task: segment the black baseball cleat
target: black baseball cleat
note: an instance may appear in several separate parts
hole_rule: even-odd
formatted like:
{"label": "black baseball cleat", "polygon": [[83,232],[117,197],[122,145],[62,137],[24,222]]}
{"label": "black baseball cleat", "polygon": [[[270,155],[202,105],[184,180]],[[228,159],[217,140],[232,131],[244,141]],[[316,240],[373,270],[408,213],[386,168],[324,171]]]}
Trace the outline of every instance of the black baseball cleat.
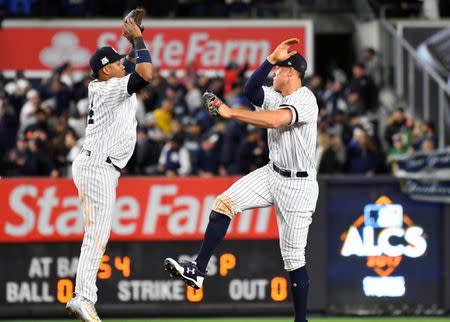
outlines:
{"label": "black baseball cleat", "polygon": [[200,271],[197,266],[195,262],[185,261],[179,263],[171,258],[166,258],[164,261],[164,267],[171,277],[178,278],[184,281],[188,285],[196,289],[201,289],[204,280],[205,273]]}

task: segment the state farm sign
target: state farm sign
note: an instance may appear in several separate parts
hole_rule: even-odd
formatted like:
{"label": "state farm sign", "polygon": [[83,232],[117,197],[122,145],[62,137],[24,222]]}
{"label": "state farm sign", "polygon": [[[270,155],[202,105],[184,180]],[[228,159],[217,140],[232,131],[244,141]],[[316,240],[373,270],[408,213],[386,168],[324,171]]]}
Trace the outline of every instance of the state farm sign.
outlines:
{"label": "state farm sign", "polygon": [[[176,179],[154,178],[124,178],[119,181],[116,204],[112,217],[111,240],[156,240],[201,239],[208,223],[211,206],[216,196],[228,187],[237,178],[215,178],[211,179],[191,178]],[[72,181],[68,179],[0,179],[0,242],[72,241],[81,240],[83,232],[83,220],[76,189]],[[235,217],[232,222],[227,239],[276,239],[278,236],[273,208],[265,208],[249,211]]]}
{"label": "state farm sign", "polygon": [[[149,21],[146,25],[144,37],[152,56],[153,63],[163,70],[182,70],[187,64],[194,63],[200,70],[213,71],[221,71],[234,58],[240,63],[249,62],[251,70],[257,67],[282,40],[294,37],[301,39],[301,43],[295,48],[307,58],[309,72],[313,72],[312,24],[308,21],[277,21],[270,20],[253,22],[229,22],[175,21],[159,22]],[[58,66],[68,60],[78,69],[87,67],[90,55],[99,47],[112,46],[122,53],[129,52],[130,44],[121,34],[120,21],[112,21],[86,26],[84,21],[45,22],[39,21],[6,21],[0,32],[0,42],[8,45],[8,50],[1,53],[0,70],[9,70],[44,71]],[[18,42],[17,39],[27,39],[27,42]]]}

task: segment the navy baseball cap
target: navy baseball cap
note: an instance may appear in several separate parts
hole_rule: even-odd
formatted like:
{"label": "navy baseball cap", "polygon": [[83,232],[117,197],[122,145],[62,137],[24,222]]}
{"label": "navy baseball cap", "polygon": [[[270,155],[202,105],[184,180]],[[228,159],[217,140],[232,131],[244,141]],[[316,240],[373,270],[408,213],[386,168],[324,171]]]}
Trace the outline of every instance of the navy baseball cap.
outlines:
{"label": "navy baseball cap", "polygon": [[279,62],[278,61],[275,65],[282,67],[292,67],[296,70],[301,73],[302,77],[304,76],[307,68],[307,63],[304,57],[298,53],[295,54],[286,60]]}
{"label": "navy baseball cap", "polygon": [[127,55],[121,55],[114,49],[112,47],[106,46],[107,47],[102,47],[96,50],[95,52],[90,59],[90,67],[92,71],[93,76],[96,78],[98,77],[98,73],[100,69],[109,64],[119,60],[126,56]]}

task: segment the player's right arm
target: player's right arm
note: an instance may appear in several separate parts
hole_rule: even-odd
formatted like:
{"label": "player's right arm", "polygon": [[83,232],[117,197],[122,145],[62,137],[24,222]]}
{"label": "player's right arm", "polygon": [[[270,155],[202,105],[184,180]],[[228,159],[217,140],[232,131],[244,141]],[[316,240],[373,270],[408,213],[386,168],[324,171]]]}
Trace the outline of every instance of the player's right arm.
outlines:
{"label": "player's right arm", "polygon": [[264,100],[264,94],[263,85],[266,79],[273,67],[273,64],[266,59],[253,73],[247,81],[244,87],[244,94],[250,101],[254,105],[258,107],[262,107]]}
{"label": "player's right arm", "polygon": [[299,42],[299,39],[295,38],[291,38],[282,42],[275,49],[259,67],[255,71],[251,76],[246,83],[244,87],[244,94],[251,102],[255,106],[264,108],[265,99],[267,102],[270,95],[266,92],[271,90],[263,86],[266,79],[273,67],[277,62],[283,61],[287,59],[297,53],[296,51],[289,51],[289,47]]}
{"label": "player's right arm", "polygon": [[144,41],[142,35],[141,29],[135,23],[132,18],[127,18],[124,22],[122,27],[123,31],[123,35],[131,42],[136,55],[135,62],[135,70],[130,76],[127,87],[128,92],[130,95],[138,91],[146,86],[151,81],[152,77],[152,67],[150,55],[147,49]]}

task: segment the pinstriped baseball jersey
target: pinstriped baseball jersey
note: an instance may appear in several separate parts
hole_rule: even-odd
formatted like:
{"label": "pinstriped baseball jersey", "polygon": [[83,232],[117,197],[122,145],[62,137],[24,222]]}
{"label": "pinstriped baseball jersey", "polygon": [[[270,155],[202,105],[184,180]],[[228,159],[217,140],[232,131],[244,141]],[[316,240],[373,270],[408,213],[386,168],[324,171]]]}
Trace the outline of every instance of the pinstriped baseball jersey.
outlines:
{"label": "pinstriped baseball jersey", "polygon": [[[126,165],[134,150],[136,139],[136,127],[137,123],[135,115],[137,107],[136,94],[129,95],[127,89],[130,75],[120,78],[113,78],[106,81],[93,80],[89,85],[89,110],[85,141],[83,145],[83,150],[89,150],[89,153],[80,153],[72,164],[73,179],[78,190],[85,228],[85,233],[77,270],[75,293],[84,297],[95,303],[97,299],[96,279],[101,259],[106,247],[110,234],[112,217],[116,196],[116,190],[120,173],[114,166],[122,168]],[[108,156],[113,164],[107,162]]]}
{"label": "pinstriped baseball jersey", "polygon": [[292,112],[293,116],[291,124],[289,126],[277,129],[268,129],[268,135],[269,157],[272,162],[283,168],[293,170],[310,170],[315,169],[315,157],[317,130],[318,108],[317,102],[313,93],[307,87],[301,87],[291,94],[284,97],[272,87],[268,87],[264,86],[264,101],[261,107],[256,107],[259,109],[274,110],[282,108],[289,108]]}
{"label": "pinstriped baseball jersey", "polygon": [[[319,189],[316,179],[315,160],[315,153],[317,130],[318,106],[315,97],[311,91],[305,87],[301,87],[291,94],[284,97],[271,87],[263,87],[264,93],[264,100],[261,107],[256,106],[256,110],[275,110],[288,107],[292,112],[292,119],[291,124],[281,128],[268,129],[268,139],[270,163],[250,173],[236,181],[233,185],[217,198],[215,209],[233,218],[236,213],[249,209],[274,205],[276,210],[279,233],[280,247],[286,270],[291,271],[305,265],[305,250],[309,226],[312,221],[312,215],[315,210]],[[286,176],[275,170],[274,164],[290,173]],[[298,171],[305,171],[309,174],[303,177],[294,175]],[[222,203],[230,205],[228,209],[220,209]]]}
{"label": "pinstriped baseball jersey", "polygon": [[91,151],[95,154],[100,154],[111,158],[113,164],[121,168],[125,167],[133,152],[136,140],[136,130],[137,122],[135,117],[137,106],[137,100],[135,94],[130,95],[127,91],[127,86],[130,75],[120,78],[113,78],[107,81],[102,81],[94,80],[89,85],[89,105],[88,122],[86,130],[86,136],[83,148]]}

